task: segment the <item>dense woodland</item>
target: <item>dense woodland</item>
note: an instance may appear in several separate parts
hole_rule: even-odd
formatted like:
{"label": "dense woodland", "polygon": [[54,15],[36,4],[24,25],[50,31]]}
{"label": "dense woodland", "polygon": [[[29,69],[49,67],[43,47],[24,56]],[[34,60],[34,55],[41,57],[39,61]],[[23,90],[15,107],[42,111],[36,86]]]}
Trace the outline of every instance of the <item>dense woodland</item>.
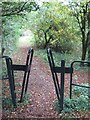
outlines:
{"label": "dense woodland", "polygon": [[[59,52],[64,52],[71,53],[71,52],[76,50],[80,51],[82,61],[86,59],[86,55],[89,47],[89,29],[90,25],[89,20],[90,20],[89,5],[89,1],[85,1],[77,2],[79,1],[74,1],[66,5],[60,2],[44,2],[40,5],[36,2],[31,2],[27,1],[29,2],[14,2],[14,5],[13,2],[2,2],[2,24],[3,28],[2,33],[3,31],[2,40],[2,46],[8,49],[9,52],[13,50],[16,44],[16,42],[22,33],[23,29],[28,29],[33,33],[34,37],[33,39],[34,45],[38,46],[37,47],[45,49],[45,48],[50,47]],[[14,46],[13,44],[14,42]]]}

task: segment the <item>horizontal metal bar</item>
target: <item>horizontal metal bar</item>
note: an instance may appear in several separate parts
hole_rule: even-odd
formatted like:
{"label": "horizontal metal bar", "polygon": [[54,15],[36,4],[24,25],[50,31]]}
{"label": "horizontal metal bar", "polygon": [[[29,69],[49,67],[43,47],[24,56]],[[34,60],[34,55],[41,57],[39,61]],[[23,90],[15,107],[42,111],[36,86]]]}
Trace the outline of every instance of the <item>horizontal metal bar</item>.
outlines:
{"label": "horizontal metal bar", "polygon": [[[63,69],[60,67],[53,67],[53,71],[57,73],[63,73]],[[73,73],[73,68],[69,67],[65,67],[65,73]]]}
{"label": "horizontal metal bar", "polygon": [[77,60],[79,61],[74,61],[71,63],[71,67],[73,67],[73,64],[76,63],[83,63],[87,64],[85,63],[90,64],[90,61],[81,61]]}
{"label": "horizontal metal bar", "polygon": [[72,84],[72,85],[81,87],[90,88],[90,86],[86,86],[77,84]]}
{"label": "horizontal metal bar", "polygon": [[2,77],[2,80],[10,79],[8,77],[4,77],[6,78]]}
{"label": "horizontal metal bar", "polygon": [[12,67],[13,70],[22,71],[27,71],[27,66],[25,65],[17,65],[13,64]]}
{"label": "horizontal metal bar", "polygon": [[9,56],[0,56],[0,60],[2,58],[9,58]]}

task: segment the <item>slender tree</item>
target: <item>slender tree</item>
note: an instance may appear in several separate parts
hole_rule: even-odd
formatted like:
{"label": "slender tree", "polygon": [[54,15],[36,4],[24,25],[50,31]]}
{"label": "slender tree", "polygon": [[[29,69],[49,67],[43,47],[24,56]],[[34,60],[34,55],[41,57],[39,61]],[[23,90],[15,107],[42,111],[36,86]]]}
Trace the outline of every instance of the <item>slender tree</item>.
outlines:
{"label": "slender tree", "polygon": [[87,36],[88,40],[88,59],[90,62],[90,0],[88,3],[88,17],[87,15],[88,23],[88,32]]}
{"label": "slender tree", "polygon": [[80,59],[85,60],[86,58],[86,54],[88,46],[89,37],[88,36],[89,33],[87,29],[88,28],[88,24],[89,22],[87,18],[88,12],[88,2],[85,3],[84,1],[84,3],[80,2],[81,3],[75,2],[71,5],[73,12],[73,17],[74,15],[78,23],[80,30],[82,38],[82,58]]}
{"label": "slender tree", "polygon": [[[88,61],[90,61],[90,0],[88,3],[88,17],[87,15],[88,23]],[[88,73],[88,82],[90,86],[90,80],[89,79],[90,75]],[[88,89],[88,95],[90,99],[90,89]],[[90,63],[89,66],[90,68]]]}

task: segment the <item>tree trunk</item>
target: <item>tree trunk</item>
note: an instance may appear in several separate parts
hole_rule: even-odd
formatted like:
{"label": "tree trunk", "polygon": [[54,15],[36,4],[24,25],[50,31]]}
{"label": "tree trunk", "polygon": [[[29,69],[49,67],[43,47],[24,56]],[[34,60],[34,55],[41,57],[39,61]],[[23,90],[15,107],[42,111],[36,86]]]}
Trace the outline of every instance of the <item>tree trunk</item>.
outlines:
{"label": "tree trunk", "polygon": [[47,33],[45,32],[44,34],[45,38],[45,42],[44,49],[47,48],[48,44],[49,44],[51,39],[52,39],[52,35],[49,36],[49,38],[47,38]]}
{"label": "tree trunk", "polygon": [[85,30],[84,32],[82,28],[82,60],[85,60],[86,56],[87,47],[85,41]]}
{"label": "tree trunk", "polygon": [[[88,61],[90,61],[90,5],[88,8],[88,18],[87,16],[88,22],[88,35],[87,33],[88,37],[87,35],[88,39]],[[88,71],[88,83],[90,86],[90,79],[89,81],[90,76],[89,72],[90,74],[90,71]],[[88,96],[90,100],[90,88],[88,88]],[[87,65],[90,67],[90,64]],[[87,4],[90,4],[90,0],[89,3]],[[90,70],[89,68],[88,70]]]}
{"label": "tree trunk", "polygon": [[45,40],[44,49],[47,47],[48,43],[47,37],[47,33],[45,32],[44,31]]}
{"label": "tree trunk", "polygon": [[86,56],[87,48],[87,42],[86,40],[84,45],[82,45],[82,60],[85,60]]}

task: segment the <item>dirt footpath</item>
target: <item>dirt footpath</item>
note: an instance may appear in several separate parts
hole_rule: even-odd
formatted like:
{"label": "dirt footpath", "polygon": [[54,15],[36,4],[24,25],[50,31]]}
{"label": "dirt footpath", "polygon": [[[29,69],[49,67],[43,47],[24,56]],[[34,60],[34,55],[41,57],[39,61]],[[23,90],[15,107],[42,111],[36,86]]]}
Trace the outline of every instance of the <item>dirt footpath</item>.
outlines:
{"label": "dirt footpath", "polygon": [[[32,64],[30,77],[29,82],[27,94],[30,96],[29,99],[29,104],[25,105],[22,104],[17,107],[14,111],[10,111],[8,112],[5,110],[3,110],[3,117],[6,118],[38,118],[55,118],[59,117],[59,116],[58,112],[56,112],[53,106],[54,106],[54,103],[57,98],[56,95],[53,81],[49,67],[49,65],[43,62],[41,59],[34,55]],[[21,48],[19,52],[14,55],[13,59],[13,63],[24,64],[25,64],[25,59],[27,55],[28,49],[30,48]],[[68,73],[65,77],[65,96],[69,96],[69,78],[70,78]],[[22,74],[20,73],[18,73],[18,77],[16,81],[16,82],[21,84],[22,82]],[[9,84],[5,82],[4,84]],[[21,89],[20,87],[19,90]],[[80,74],[79,75],[80,77]],[[82,79],[82,76],[81,77]]]}

